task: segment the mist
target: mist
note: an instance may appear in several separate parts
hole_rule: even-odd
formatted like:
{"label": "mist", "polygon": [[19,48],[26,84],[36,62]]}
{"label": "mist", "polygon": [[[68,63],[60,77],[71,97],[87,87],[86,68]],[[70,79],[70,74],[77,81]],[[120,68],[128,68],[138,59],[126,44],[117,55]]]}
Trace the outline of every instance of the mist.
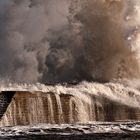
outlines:
{"label": "mist", "polygon": [[129,78],[127,79],[139,78],[139,68],[138,51],[139,49],[137,43],[139,31],[139,7],[140,5],[139,0],[130,1],[130,0],[66,0],[57,1],[59,0],[21,0],[23,1],[15,0],[0,1],[0,75],[1,79],[9,79],[12,81],[19,82],[34,83],[39,82],[47,84],[51,84],[68,82],[69,83],[78,82],[86,80],[87,81],[108,82],[114,79],[118,79]]}

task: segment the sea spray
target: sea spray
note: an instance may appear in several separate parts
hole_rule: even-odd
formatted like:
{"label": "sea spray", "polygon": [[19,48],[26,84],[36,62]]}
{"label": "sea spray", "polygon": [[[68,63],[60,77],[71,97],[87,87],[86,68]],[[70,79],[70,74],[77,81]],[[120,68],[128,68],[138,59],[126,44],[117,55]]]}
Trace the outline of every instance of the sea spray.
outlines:
{"label": "sea spray", "polygon": [[62,83],[66,82],[71,83],[79,82],[84,80],[91,81],[108,82],[114,79],[125,78],[131,79],[134,78],[139,79],[139,60],[137,59],[139,55],[138,39],[139,29],[139,7],[140,5],[139,0],[132,1],[128,0],[62,0],[58,2],[57,0],[42,0],[38,1],[34,0],[21,0],[23,1],[14,0],[6,1],[0,1],[0,47],[0,74],[2,79],[7,79],[7,77],[12,81],[24,83],[34,83],[38,82],[50,84]]}

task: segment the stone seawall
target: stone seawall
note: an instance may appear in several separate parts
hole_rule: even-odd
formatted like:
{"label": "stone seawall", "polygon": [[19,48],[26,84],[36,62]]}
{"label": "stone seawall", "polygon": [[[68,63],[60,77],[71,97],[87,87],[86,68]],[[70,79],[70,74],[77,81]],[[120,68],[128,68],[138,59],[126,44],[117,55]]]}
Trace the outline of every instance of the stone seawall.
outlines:
{"label": "stone seawall", "polygon": [[82,92],[79,96],[72,94],[57,93],[53,91],[51,92],[33,91],[35,92],[23,91],[11,91],[7,92],[1,92],[0,94],[0,98],[1,102],[0,109],[1,115],[0,126],[6,126],[25,125],[29,125],[43,123],[57,124],[61,124],[68,123],[68,124],[77,122],[86,123],[92,121],[110,121],[131,120],[140,120],[140,108],[135,107],[126,105],[126,104],[116,102],[104,96],[100,96],[94,95],[90,96],[83,93]]}

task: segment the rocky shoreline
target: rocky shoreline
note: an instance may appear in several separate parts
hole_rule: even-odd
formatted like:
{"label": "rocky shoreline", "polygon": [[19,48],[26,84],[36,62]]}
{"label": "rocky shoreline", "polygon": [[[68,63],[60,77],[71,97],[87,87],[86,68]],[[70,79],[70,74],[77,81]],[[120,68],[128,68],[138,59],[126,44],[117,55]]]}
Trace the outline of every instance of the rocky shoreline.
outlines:
{"label": "rocky shoreline", "polygon": [[56,125],[44,124],[28,126],[23,126],[5,127],[1,127],[0,130],[0,140],[45,140],[43,139],[52,140],[99,140],[139,140],[140,138],[140,122],[115,122],[111,123],[93,122],[95,123],[81,124],[75,124],[67,125],[69,124]]}

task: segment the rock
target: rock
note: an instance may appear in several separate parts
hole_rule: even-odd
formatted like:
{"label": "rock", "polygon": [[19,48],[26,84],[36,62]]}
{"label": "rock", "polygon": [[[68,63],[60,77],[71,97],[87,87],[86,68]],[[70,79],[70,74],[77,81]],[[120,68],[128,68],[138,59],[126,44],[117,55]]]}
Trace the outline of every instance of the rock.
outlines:
{"label": "rock", "polygon": [[44,124],[32,126],[24,126],[6,127],[0,128],[0,139],[3,140],[12,140],[10,139],[19,140],[39,140],[37,139],[42,140],[46,139],[49,140],[75,140],[94,140],[92,139],[99,140],[139,140],[140,138],[140,122],[125,122],[107,123],[103,123],[99,122],[97,123],[80,124],[70,125],[66,124],[60,125],[50,125]]}

